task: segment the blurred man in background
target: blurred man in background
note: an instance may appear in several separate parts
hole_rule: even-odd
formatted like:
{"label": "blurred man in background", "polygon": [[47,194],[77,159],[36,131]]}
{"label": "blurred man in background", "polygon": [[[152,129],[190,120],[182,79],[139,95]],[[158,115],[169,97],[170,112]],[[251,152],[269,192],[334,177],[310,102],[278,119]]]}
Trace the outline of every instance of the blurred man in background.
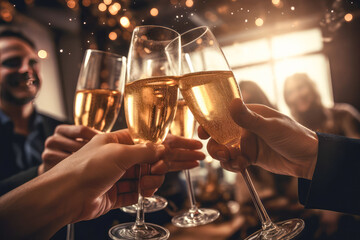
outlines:
{"label": "blurred man in background", "polygon": [[0,141],[0,193],[1,195],[26,182],[44,172],[45,167],[42,161],[41,155],[44,149],[44,143],[47,137],[53,134],[55,127],[62,122],[37,112],[34,101],[41,87],[42,81],[39,75],[39,61],[34,43],[25,36],[20,33],[7,30],[0,34]]}

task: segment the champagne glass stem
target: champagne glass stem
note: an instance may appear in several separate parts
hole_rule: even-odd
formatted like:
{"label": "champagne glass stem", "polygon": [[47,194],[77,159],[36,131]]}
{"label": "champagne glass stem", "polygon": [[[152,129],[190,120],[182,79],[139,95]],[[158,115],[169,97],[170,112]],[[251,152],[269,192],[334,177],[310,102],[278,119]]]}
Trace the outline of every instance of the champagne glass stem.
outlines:
{"label": "champagne glass stem", "polygon": [[[132,229],[135,231],[146,230],[147,228],[145,224],[145,218],[144,201],[144,197],[142,196],[140,183],[141,179],[141,174],[143,166],[144,167],[148,168],[150,166],[140,165],[139,175],[138,190],[138,203],[136,215],[136,220],[134,225]],[[146,165],[148,165],[147,163]]]}
{"label": "champagne glass stem", "polygon": [[66,239],[69,240],[74,240],[74,224],[68,224],[67,227],[67,232]]}
{"label": "champagne glass stem", "polygon": [[276,226],[276,225],[272,223],[272,222],[267,213],[257,193],[250,177],[247,169],[243,170],[241,173],[249,190],[250,194],[251,197],[254,204],[259,217],[262,225],[262,229],[265,230],[270,230],[277,227]]}
{"label": "champagne glass stem", "polygon": [[190,172],[187,168],[184,172],[186,180],[188,194],[190,202],[190,212],[194,212],[197,211],[196,201],[195,197],[192,183],[191,179]]}

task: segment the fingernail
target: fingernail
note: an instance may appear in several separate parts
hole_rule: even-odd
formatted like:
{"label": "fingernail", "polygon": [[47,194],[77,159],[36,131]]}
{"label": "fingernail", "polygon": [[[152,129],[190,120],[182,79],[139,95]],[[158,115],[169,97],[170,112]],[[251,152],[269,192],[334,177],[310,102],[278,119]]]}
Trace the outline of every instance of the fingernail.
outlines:
{"label": "fingernail", "polygon": [[220,151],[215,155],[217,155],[217,159],[221,160],[219,161],[224,161],[228,160],[228,157],[226,152],[224,151]]}

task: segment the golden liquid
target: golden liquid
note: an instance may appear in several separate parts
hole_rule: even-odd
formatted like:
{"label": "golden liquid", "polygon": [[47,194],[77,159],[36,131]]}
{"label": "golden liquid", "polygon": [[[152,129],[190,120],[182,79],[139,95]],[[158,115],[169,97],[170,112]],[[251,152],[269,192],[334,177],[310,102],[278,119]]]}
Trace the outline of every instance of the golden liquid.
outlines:
{"label": "golden liquid", "polygon": [[164,140],[168,132],[176,111],[178,92],[178,86],[176,81],[171,77],[159,77],[155,78],[144,79],[128,83],[125,87],[125,94],[124,98],[125,108],[125,112],[127,124],[134,142],[135,143],[147,142],[160,143]]}
{"label": "golden liquid", "polygon": [[200,72],[187,74],[181,77],[179,83],[179,87],[183,96],[195,118],[200,124],[210,135],[214,140],[221,144],[230,145],[239,143],[240,139],[241,129],[232,119],[229,109],[229,105],[233,99],[241,97],[238,86],[232,72],[230,71],[210,71],[206,72]]}
{"label": "golden liquid", "polygon": [[178,103],[176,112],[175,117],[171,125],[170,130],[171,134],[184,137],[187,138],[192,138],[195,130],[195,126],[196,122],[193,115],[190,110],[188,106],[186,105],[185,100],[179,100]]}
{"label": "golden liquid", "polygon": [[74,121],[76,125],[82,125],[90,127],[98,130],[104,132],[109,132],[112,128],[115,122],[119,112],[121,106],[122,94],[118,91],[103,89],[94,89],[90,90],[80,90],[76,92],[74,108]]}

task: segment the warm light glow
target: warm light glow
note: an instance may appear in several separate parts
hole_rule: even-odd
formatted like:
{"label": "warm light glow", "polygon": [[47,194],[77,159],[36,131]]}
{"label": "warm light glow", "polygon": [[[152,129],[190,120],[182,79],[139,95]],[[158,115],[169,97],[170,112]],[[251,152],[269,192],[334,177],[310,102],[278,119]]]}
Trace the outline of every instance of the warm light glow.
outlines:
{"label": "warm light glow", "polygon": [[279,5],[280,4],[280,0],[272,0],[272,4],[275,5]]}
{"label": "warm light glow", "polygon": [[112,5],[112,6],[119,11],[121,8],[121,4],[117,2]]}
{"label": "warm light glow", "polygon": [[349,22],[353,20],[353,15],[351,13],[347,13],[344,17],[345,21]]}
{"label": "warm light glow", "polygon": [[272,0],[273,5],[277,7],[278,8],[282,8],[284,4],[283,3],[281,0]]}
{"label": "warm light glow", "polygon": [[114,27],[117,23],[115,19],[113,18],[109,18],[107,21],[107,25],[111,27]]}
{"label": "warm light glow", "polygon": [[130,26],[130,22],[128,18],[129,17],[124,16],[122,18],[121,16],[120,23],[124,28],[128,28]]}
{"label": "warm light glow", "polygon": [[205,13],[205,17],[212,22],[216,22],[218,19],[217,14],[216,16],[213,12],[209,11],[206,11]]}
{"label": "warm light glow", "polygon": [[76,2],[74,0],[70,0],[67,2],[67,6],[70,8],[74,8],[76,6]]}
{"label": "warm light glow", "polygon": [[114,41],[114,40],[118,39],[116,38],[118,37],[116,32],[110,32],[109,35],[109,39]]}
{"label": "warm light glow", "polygon": [[217,9],[218,13],[222,14],[226,14],[228,11],[228,6],[226,5],[224,5],[222,6]]}
{"label": "warm light glow", "polygon": [[91,0],[82,0],[82,5],[85,7],[89,7],[91,4]]}
{"label": "warm light glow", "polygon": [[106,5],[110,5],[112,2],[112,0],[103,0],[103,1]]}
{"label": "warm light glow", "polygon": [[170,2],[173,6],[174,5],[178,3],[178,0],[170,0]]}
{"label": "warm light glow", "polygon": [[119,11],[117,7],[113,5],[112,5],[110,6],[109,6],[108,10],[111,15],[116,15],[118,12]]}
{"label": "warm light glow", "polygon": [[106,11],[107,7],[105,3],[101,3],[98,5],[98,9],[103,12]]}
{"label": "warm light glow", "polygon": [[38,53],[39,58],[43,59],[47,58],[47,52],[44,50],[39,50]]}
{"label": "warm light glow", "polygon": [[157,8],[152,8],[150,11],[151,16],[155,16],[154,17],[158,15],[159,12]]}
{"label": "warm light glow", "polygon": [[2,10],[1,13],[1,17],[4,21],[9,22],[11,22],[13,18],[12,14],[6,9],[4,10]]}
{"label": "warm light glow", "polygon": [[263,19],[259,18],[258,17],[255,21],[255,25],[259,27],[263,25],[264,22]]}
{"label": "warm light glow", "polygon": [[322,35],[320,29],[311,29],[302,31],[279,35],[273,37],[271,42],[273,58],[278,59],[286,58],[287,57],[294,56],[311,52],[319,51],[323,48]]}
{"label": "warm light glow", "polygon": [[190,6],[191,8],[194,4],[193,0],[186,0],[185,5],[190,8]]}

